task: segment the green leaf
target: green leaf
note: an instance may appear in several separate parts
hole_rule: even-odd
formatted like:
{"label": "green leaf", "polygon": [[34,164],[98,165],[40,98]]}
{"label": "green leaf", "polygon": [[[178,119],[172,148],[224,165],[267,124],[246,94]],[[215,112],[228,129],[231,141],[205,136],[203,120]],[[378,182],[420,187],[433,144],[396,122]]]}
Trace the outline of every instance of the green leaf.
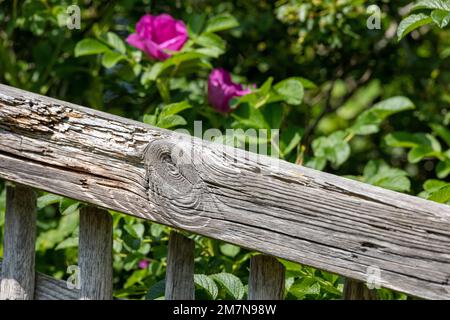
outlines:
{"label": "green leaf", "polygon": [[440,180],[434,179],[430,179],[426,181],[423,186],[425,190],[426,191],[432,193],[448,185],[448,183]]}
{"label": "green leaf", "polygon": [[398,27],[397,31],[397,35],[398,41],[399,41],[408,34],[412,31],[422,26],[430,23],[433,21],[432,18],[425,14],[421,13],[419,14],[413,14],[407,17],[401,21]]}
{"label": "green leaf", "polygon": [[79,41],[77,44],[74,51],[75,55],[75,57],[98,54],[110,51],[108,47],[102,43],[94,39],[89,38]]}
{"label": "green leaf", "polygon": [[181,101],[183,102],[174,103],[164,106],[160,114],[160,117],[164,117],[177,114],[183,111],[184,110],[192,108],[188,101]]}
{"label": "green leaf", "polygon": [[425,134],[421,133],[413,134],[401,132],[398,132],[387,135],[385,139],[386,143],[390,146],[397,147],[410,147],[412,148],[408,154],[408,161],[412,163],[416,163],[426,157],[435,157],[442,160],[443,156],[441,152],[441,146],[439,142],[436,138],[429,134]]}
{"label": "green leaf", "polygon": [[327,137],[320,137],[314,140],[312,144],[312,147],[315,157],[324,158],[331,162],[337,166],[339,166],[347,160],[350,155],[351,151],[350,147],[348,143],[345,139],[347,135],[345,131],[338,131]]}
{"label": "green leaf", "polygon": [[315,169],[320,171],[324,169],[327,163],[327,159],[324,157],[316,157],[309,159],[304,165],[309,168]]}
{"label": "green leaf", "polygon": [[194,39],[195,43],[205,47],[214,47],[219,49],[223,51],[225,48],[225,42],[221,37],[216,34],[210,32],[207,32],[203,33],[198,37]]}
{"label": "green leaf", "polygon": [[209,277],[203,274],[194,274],[194,283],[199,287],[203,289],[210,295],[212,299],[216,299],[218,294],[218,288],[215,282]]}
{"label": "green leaf", "polygon": [[63,197],[58,195],[52,194],[47,194],[42,196],[37,199],[37,208],[40,209],[41,209],[52,204],[59,203],[63,198]]}
{"label": "green leaf", "polygon": [[450,11],[450,2],[447,0],[422,0],[417,3],[413,6],[411,10],[432,9],[439,9],[443,10]]}
{"label": "green leaf", "polygon": [[441,203],[445,203],[449,201],[450,199],[450,185],[448,185],[444,187],[435,192],[433,192],[429,198],[429,200],[435,201]]}
{"label": "green leaf", "polygon": [[135,238],[140,239],[142,239],[144,232],[145,228],[143,224],[141,223],[136,223],[136,224],[129,225],[131,224],[126,224],[124,225],[124,229],[132,236]]}
{"label": "green leaf", "polygon": [[77,211],[80,205],[80,203],[79,201],[67,198],[62,198],[59,203],[59,210],[62,215],[68,215]]}
{"label": "green leaf", "polygon": [[156,125],[161,128],[165,128],[167,129],[178,126],[182,126],[187,124],[186,120],[181,116],[179,115],[170,115],[162,118],[160,117]]}
{"label": "green leaf", "polygon": [[281,96],[286,103],[293,105],[300,105],[302,102],[304,94],[304,89],[303,85],[301,81],[295,78],[288,78],[278,83],[274,86],[274,90]]}
{"label": "green leaf", "polygon": [[102,65],[106,68],[111,68],[115,66],[118,62],[126,58],[125,56],[119,53],[112,51],[108,51],[104,53],[102,59]]}
{"label": "green leaf", "polygon": [[244,296],[245,291],[244,286],[239,278],[232,274],[228,273],[217,273],[219,274],[214,274],[210,276],[213,280],[220,284],[234,299],[239,300]]}
{"label": "green leaf", "polygon": [[109,45],[120,53],[124,54],[126,51],[126,47],[123,40],[116,34],[112,32],[108,32],[106,35],[106,41]]}
{"label": "green leaf", "polygon": [[443,28],[447,26],[449,24],[450,20],[450,12],[444,11],[445,10],[441,10],[437,9],[439,10],[433,10],[431,14],[431,18],[433,19],[433,22],[441,28]]}
{"label": "green leaf", "polygon": [[400,147],[411,148],[422,145],[428,145],[431,143],[428,139],[426,134],[422,133],[417,133],[413,134],[408,132],[395,132],[387,135],[384,140],[388,146],[395,147]]}
{"label": "green leaf", "polygon": [[240,252],[240,247],[230,244],[223,244],[221,245],[220,246],[220,252],[226,256],[233,258]]}
{"label": "green leaf", "polygon": [[405,110],[414,109],[414,105],[408,98],[400,96],[396,96],[382,101],[376,104],[370,109],[365,111],[358,116],[354,124],[350,129],[354,134],[365,135],[371,134],[375,133],[379,131],[379,126],[382,122],[386,118],[391,115]]}
{"label": "green leaf", "polygon": [[443,126],[438,124],[432,124],[430,125],[434,133],[443,139],[450,148],[450,130]]}
{"label": "green leaf", "polygon": [[[188,52],[181,52],[175,54],[163,62],[154,63],[150,70],[143,73],[141,81],[142,84],[146,84],[149,81],[154,81],[160,76],[169,72],[176,66],[178,71],[181,65],[188,62],[198,60],[202,58],[206,58],[208,56],[203,53],[195,51]],[[203,63],[198,65],[203,66]]]}
{"label": "green leaf", "polygon": [[164,279],[155,283],[149,290],[146,295],[145,299],[148,300],[155,300],[159,298],[164,297],[165,293],[165,279]]}
{"label": "green leaf", "polygon": [[440,161],[436,167],[436,174],[438,178],[443,179],[447,177],[450,173],[450,159],[446,159],[442,161]]}
{"label": "green leaf", "polygon": [[231,15],[227,13],[210,18],[208,21],[206,27],[206,32],[216,32],[225,30],[237,27],[239,24],[237,20]]}
{"label": "green leaf", "polygon": [[157,115],[147,114],[143,116],[143,122],[151,125],[156,126],[157,119]]}
{"label": "green leaf", "polygon": [[430,146],[423,145],[412,148],[409,152],[407,156],[410,163],[416,163],[427,157],[440,157],[441,153],[438,151],[433,150]]}
{"label": "green leaf", "polygon": [[402,192],[406,192],[410,191],[411,184],[406,172],[402,170],[396,168],[392,168],[388,165],[382,160],[370,160],[364,169],[363,177],[362,181],[373,185],[392,190]]}
{"label": "green leaf", "polygon": [[78,243],[79,239],[78,237],[69,237],[71,238],[67,238],[58,244],[55,248],[55,250],[60,250],[73,247],[78,247]]}
{"label": "green leaf", "polygon": [[320,285],[316,281],[314,278],[305,277],[299,280],[291,286],[289,292],[295,296],[299,299],[301,299],[308,295],[318,295],[320,292]]}

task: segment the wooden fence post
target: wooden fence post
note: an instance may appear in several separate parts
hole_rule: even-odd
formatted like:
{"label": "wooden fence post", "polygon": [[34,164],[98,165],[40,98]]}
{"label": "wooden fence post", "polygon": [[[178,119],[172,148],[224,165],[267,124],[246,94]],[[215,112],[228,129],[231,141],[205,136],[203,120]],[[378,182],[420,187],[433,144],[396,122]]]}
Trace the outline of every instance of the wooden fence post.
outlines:
{"label": "wooden fence post", "polygon": [[30,300],[34,298],[35,278],[35,249],[36,227],[36,194],[33,189],[22,185],[18,185],[15,188],[7,185],[6,200],[6,206],[4,232],[4,256],[0,289],[0,300]]}
{"label": "wooden fence post", "polygon": [[248,292],[248,300],[281,300],[284,298],[285,276],[285,268],[278,260],[273,257],[265,255],[258,255],[252,257],[250,261],[250,272]]}
{"label": "wooden fence post", "polygon": [[170,235],[169,242],[167,261],[166,277],[165,298],[167,300],[195,300],[194,274],[194,257],[195,245],[194,241],[185,237],[178,232],[172,231]]}
{"label": "wooden fence post", "polygon": [[375,290],[372,290],[367,287],[366,283],[356,280],[347,278],[345,281],[343,293],[343,299],[348,300],[377,300],[377,295]]}
{"label": "wooden fence post", "polygon": [[89,206],[81,208],[80,215],[79,248],[78,261],[80,269],[81,300],[112,300],[113,286],[112,248],[113,236],[113,223],[111,215],[105,210]]}

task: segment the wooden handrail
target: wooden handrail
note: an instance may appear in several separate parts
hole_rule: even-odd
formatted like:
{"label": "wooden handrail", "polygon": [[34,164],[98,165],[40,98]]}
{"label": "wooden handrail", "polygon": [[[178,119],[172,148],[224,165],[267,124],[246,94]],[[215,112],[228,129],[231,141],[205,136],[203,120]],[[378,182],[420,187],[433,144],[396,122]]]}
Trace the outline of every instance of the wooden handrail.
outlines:
{"label": "wooden handrail", "polygon": [[260,252],[322,269],[365,282],[368,268],[379,268],[381,286],[425,298],[450,298],[450,207],[289,163],[204,141],[148,125],[6,86],[0,84],[0,178],[70,197],[95,205],[228,242]]}

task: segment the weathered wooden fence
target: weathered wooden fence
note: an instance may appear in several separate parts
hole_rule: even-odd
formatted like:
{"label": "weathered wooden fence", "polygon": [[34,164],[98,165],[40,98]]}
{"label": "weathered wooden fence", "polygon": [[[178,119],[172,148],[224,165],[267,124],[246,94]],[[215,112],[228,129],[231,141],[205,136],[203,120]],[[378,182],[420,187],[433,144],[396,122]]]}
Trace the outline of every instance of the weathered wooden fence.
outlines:
{"label": "weathered wooden fence", "polygon": [[[368,269],[375,267],[380,273],[381,286],[428,299],[450,299],[450,207],[262,156],[229,147],[225,147],[61,101],[0,85],[0,178],[15,182],[17,187],[8,187],[1,289],[1,298],[14,299],[112,299],[112,222],[106,208],[238,245],[265,254],[251,258],[249,281],[249,299],[281,299],[284,291],[284,269],[274,256],[343,275],[348,279],[344,289],[344,299],[373,299],[376,295],[365,287]],[[34,272],[34,257],[36,196],[32,188],[37,188],[92,204],[81,211],[80,223],[79,264],[81,271],[81,290],[67,289],[65,283]],[[194,243],[176,232],[170,235],[166,283],[166,299],[194,299]]]}

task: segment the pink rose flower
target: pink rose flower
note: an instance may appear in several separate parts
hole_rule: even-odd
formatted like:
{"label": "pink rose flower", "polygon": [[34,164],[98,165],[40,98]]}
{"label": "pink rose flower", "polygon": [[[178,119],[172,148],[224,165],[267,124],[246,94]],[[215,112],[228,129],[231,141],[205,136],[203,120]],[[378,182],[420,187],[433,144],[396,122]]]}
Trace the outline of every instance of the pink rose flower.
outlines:
{"label": "pink rose flower", "polygon": [[136,32],[128,36],[126,40],[129,44],[143,51],[148,55],[159,60],[164,60],[171,56],[171,53],[166,51],[180,51],[188,39],[188,34],[187,29],[183,21],[174,19],[174,18],[167,14],[155,15],[146,14],[140,19],[136,25]]}
{"label": "pink rose flower", "polygon": [[217,111],[222,112],[227,112],[231,111],[229,103],[232,98],[242,96],[251,93],[251,89],[246,89],[244,90],[242,85],[232,82],[230,73],[222,68],[217,68],[212,71],[209,76],[208,81],[208,100],[209,104],[213,106]]}
{"label": "pink rose flower", "polygon": [[139,268],[142,269],[146,269],[149,265],[149,261],[145,259],[141,260],[140,260],[138,264]]}

